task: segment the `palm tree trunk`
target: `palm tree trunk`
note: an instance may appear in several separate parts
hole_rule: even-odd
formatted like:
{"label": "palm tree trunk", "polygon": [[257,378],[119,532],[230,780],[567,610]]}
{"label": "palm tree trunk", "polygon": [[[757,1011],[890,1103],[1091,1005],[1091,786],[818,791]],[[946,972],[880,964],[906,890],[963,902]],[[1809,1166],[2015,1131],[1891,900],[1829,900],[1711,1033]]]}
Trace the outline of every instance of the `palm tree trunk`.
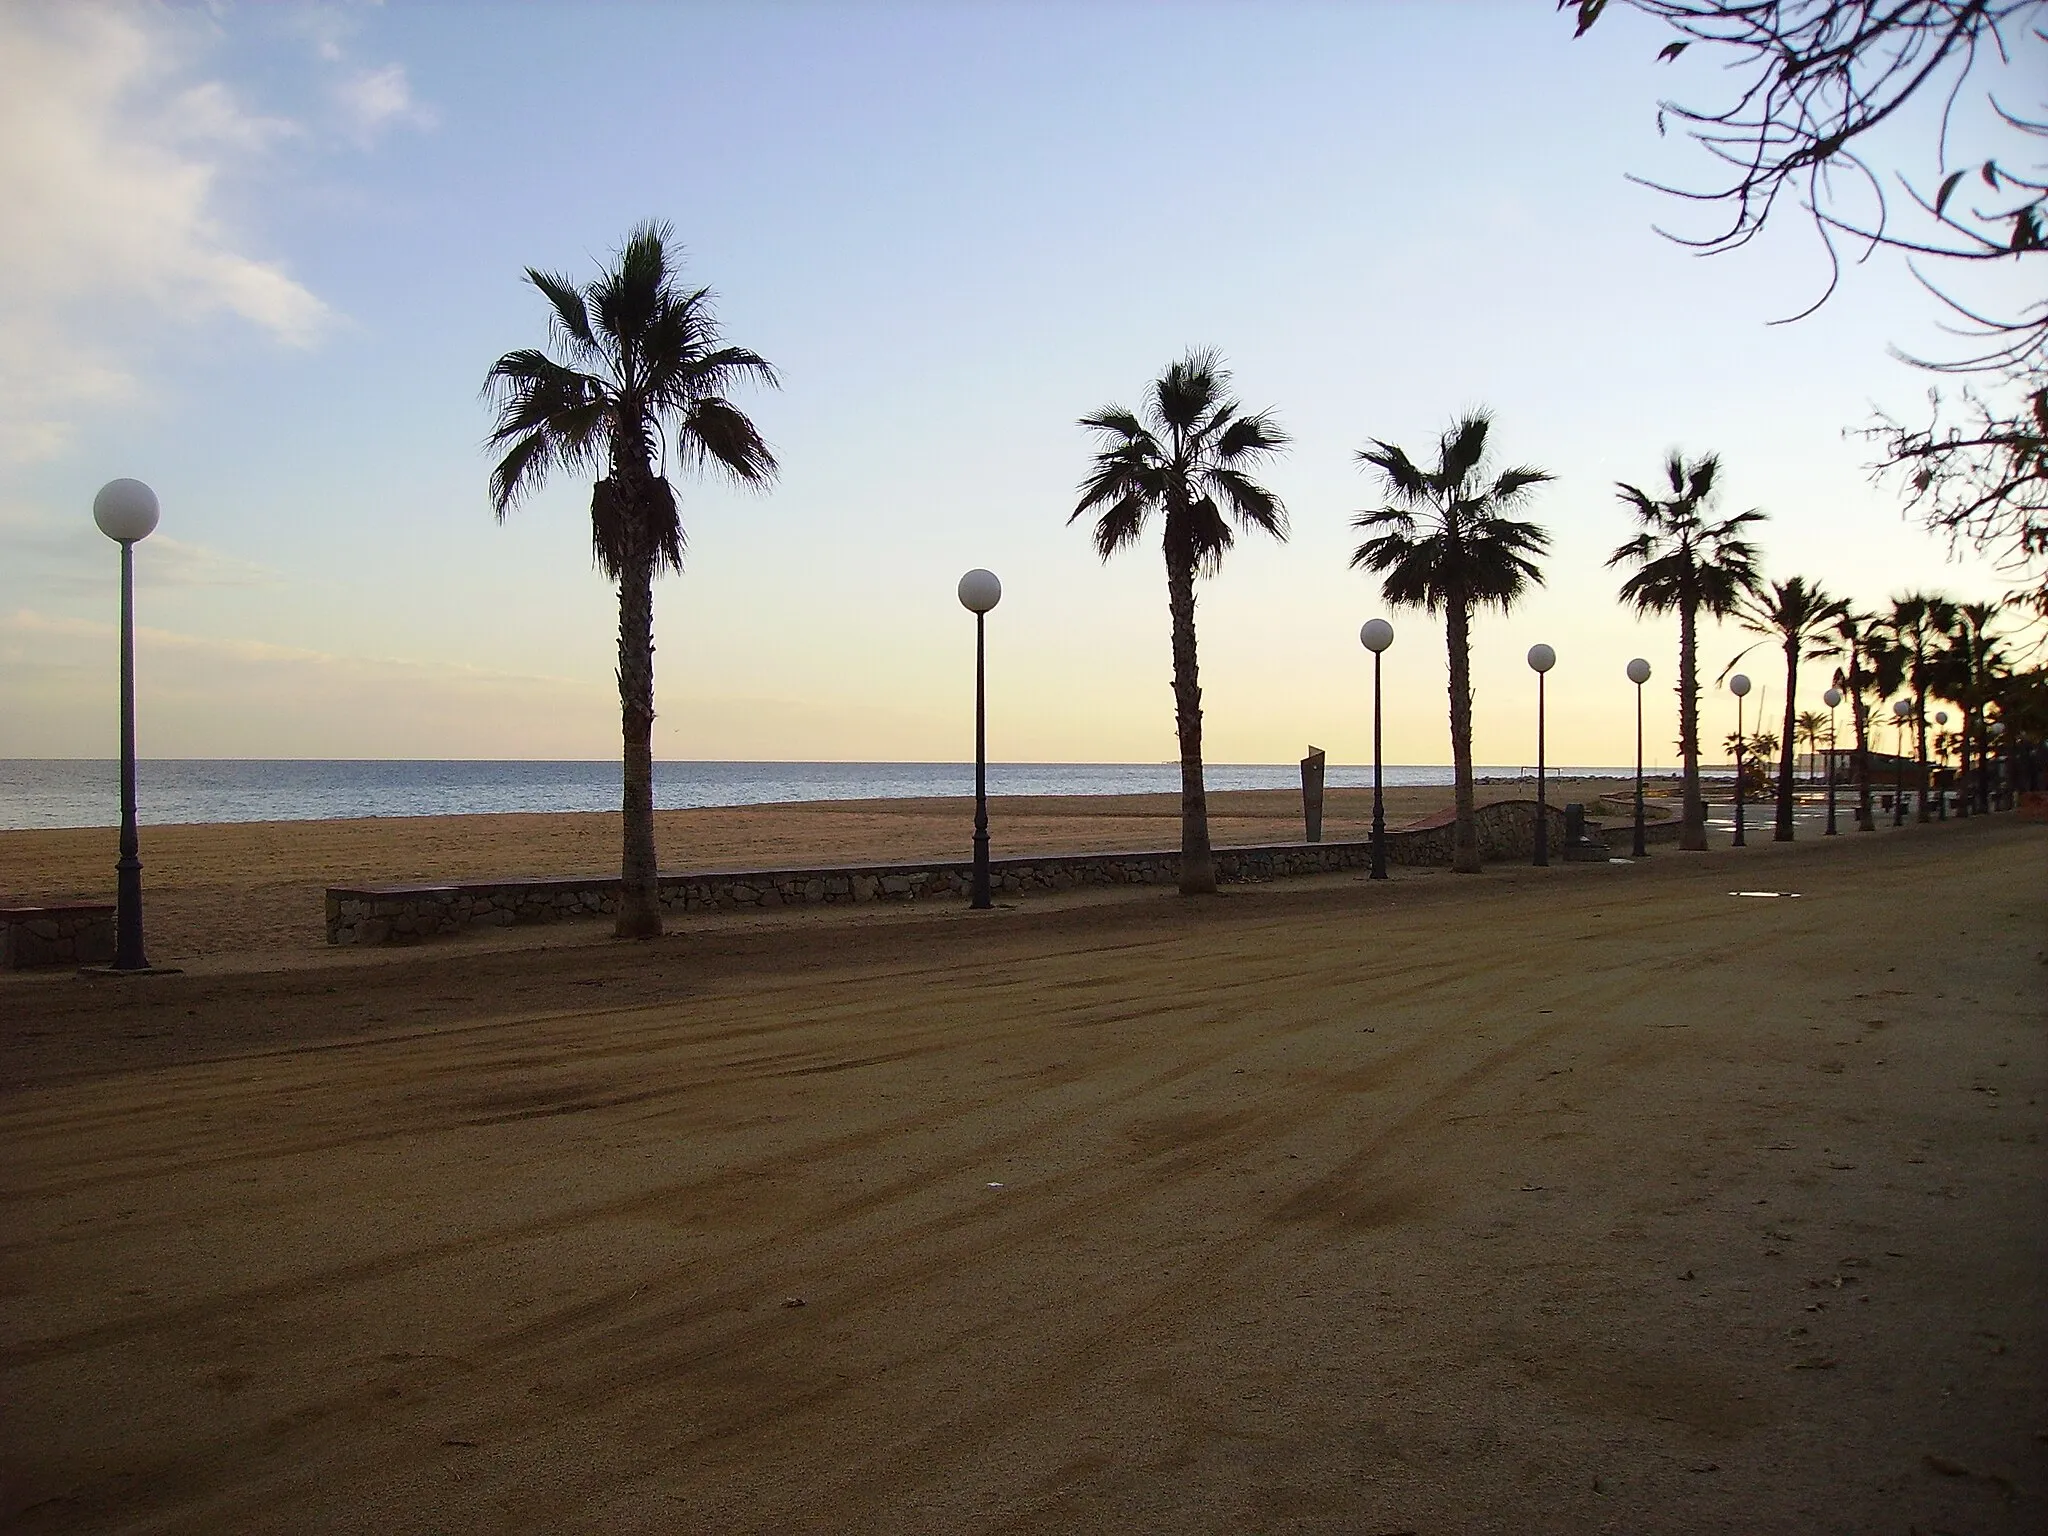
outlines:
{"label": "palm tree trunk", "polygon": [[1450,726],[1454,768],[1453,870],[1458,873],[1480,873],[1482,866],[1477,840],[1472,757],[1472,721],[1469,645],[1470,608],[1462,593],[1454,593],[1446,605],[1449,676]]}
{"label": "palm tree trunk", "polygon": [[652,601],[654,567],[651,551],[635,550],[619,581],[618,674],[622,716],[623,758],[623,846],[620,897],[615,933],[620,938],[651,938],[661,934],[653,811],[651,732],[654,719]]}
{"label": "palm tree trunk", "polygon": [[1778,799],[1773,841],[1794,841],[1795,742],[1796,724],[1795,695],[1799,655],[1799,640],[1795,637],[1786,644],[1788,673],[1781,754],[1778,777]]}
{"label": "palm tree trunk", "polygon": [[1916,756],[1915,775],[1917,783],[1917,799],[1916,822],[1924,824],[1930,822],[1927,723],[1927,689],[1925,683],[1919,680],[1921,661],[1916,653],[1915,664],[1916,737]]}
{"label": "palm tree trunk", "polygon": [[1875,830],[1872,802],[1872,790],[1867,739],[1867,713],[1861,687],[1851,692],[1852,716],[1854,726],[1859,796],[1856,816],[1858,829],[1866,832]]}
{"label": "palm tree trunk", "polygon": [[1685,852],[1706,850],[1706,814],[1699,773],[1698,694],[1696,645],[1697,615],[1694,605],[1680,604],[1679,703],[1680,740],[1683,780],[1683,798],[1680,849]]}
{"label": "palm tree trunk", "polygon": [[1182,895],[1213,894],[1216,889],[1216,877],[1207,818],[1202,752],[1202,723],[1195,626],[1195,570],[1193,556],[1168,542],[1167,555],[1176,723],[1180,751],[1182,790],[1182,827],[1179,890]]}

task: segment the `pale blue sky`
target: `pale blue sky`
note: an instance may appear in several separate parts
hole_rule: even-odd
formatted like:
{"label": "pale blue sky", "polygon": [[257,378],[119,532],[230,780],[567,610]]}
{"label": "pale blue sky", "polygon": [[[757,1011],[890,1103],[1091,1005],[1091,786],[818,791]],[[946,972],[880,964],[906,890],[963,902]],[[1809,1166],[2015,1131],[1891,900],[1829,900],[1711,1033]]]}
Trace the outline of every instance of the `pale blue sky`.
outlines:
{"label": "pale blue sky", "polygon": [[[609,756],[617,750],[611,592],[589,567],[585,487],[565,482],[493,526],[478,386],[496,354],[545,335],[527,263],[587,277],[639,218],[670,219],[735,339],[772,359],[786,387],[744,399],[786,467],[766,496],[685,484],[690,570],[659,589],[658,756],[955,759],[970,752],[971,623],[952,597],[961,570],[987,564],[1007,585],[991,624],[991,753],[1014,760],[1158,760],[1174,755],[1162,573],[1150,550],[1101,566],[1067,516],[1089,447],[1074,418],[1141,387],[1190,344],[1222,349],[1248,406],[1275,405],[1297,444],[1271,477],[1295,518],[1288,546],[1241,545],[1202,594],[1201,642],[1212,760],[1290,760],[1312,741],[1353,762],[1370,752],[1358,623],[1382,610],[1372,583],[1348,571],[1349,515],[1375,498],[1351,454],[1375,435],[1423,452],[1461,407],[1492,406],[1501,452],[1559,475],[1531,511],[1555,536],[1548,590],[1479,628],[1477,756],[1511,764],[1534,756],[1529,643],[1552,642],[1552,757],[1618,763],[1629,753],[1628,657],[1651,659],[1652,756],[1669,762],[1674,629],[1620,612],[1603,556],[1629,532],[1611,482],[1650,479],[1670,446],[1723,453],[1730,505],[1767,508],[1766,565],[1871,604],[1915,584],[1986,597],[2009,584],[1905,523],[1841,433],[1878,403],[1909,411],[1927,384],[1883,349],[1931,342],[1929,304],[1896,262],[1872,262],[1814,319],[1768,328],[1818,291],[1818,252],[1790,225],[1745,254],[1701,262],[1652,233],[1679,212],[1625,174],[1704,175],[1696,148],[1655,134],[1654,99],[1685,81],[1652,60],[1661,35],[1629,13],[1577,41],[1546,0],[1506,4],[1150,4],[17,7],[0,12],[0,191],[11,225],[0,268],[0,756],[110,753],[115,553],[89,525],[92,490],[116,474],[148,479],[165,504],[161,533],[141,548],[143,752],[176,756]],[[1400,612],[1388,667],[1391,760],[1446,760],[1441,630]]]}

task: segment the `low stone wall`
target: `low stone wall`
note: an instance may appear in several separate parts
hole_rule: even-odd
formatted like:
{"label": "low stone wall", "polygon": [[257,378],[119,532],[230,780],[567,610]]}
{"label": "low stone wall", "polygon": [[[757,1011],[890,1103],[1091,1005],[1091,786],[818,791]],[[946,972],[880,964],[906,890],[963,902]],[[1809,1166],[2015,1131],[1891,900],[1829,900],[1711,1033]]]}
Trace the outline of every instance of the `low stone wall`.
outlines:
{"label": "low stone wall", "polygon": [[0,908],[0,969],[110,964],[115,955],[115,908],[112,904],[70,903],[50,905]]}
{"label": "low stone wall", "polygon": [[[408,943],[474,926],[507,926],[615,913],[618,904],[616,876],[331,887],[326,892],[327,941],[334,945]],[[661,908],[671,914],[968,896],[973,866],[965,860],[916,864],[710,871],[661,875],[658,888]],[[1173,884],[1179,877],[1178,849],[1110,853],[1042,855],[991,860],[991,884],[997,892],[1016,894],[1135,884]],[[1234,883],[1369,868],[1372,844],[1364,840],[1217,848],[1218,879]],[[1532,856],[1535,802],[1508,801],[1480,807],[1476,818],[1483,857],[1499,860]],[[1452,832],[1447,819],[1387,833],[1389,862],[1404,865],[1449,865]],[[1547,808],[1553,846],[1562,846],[1563,818],[1558,806]]]}

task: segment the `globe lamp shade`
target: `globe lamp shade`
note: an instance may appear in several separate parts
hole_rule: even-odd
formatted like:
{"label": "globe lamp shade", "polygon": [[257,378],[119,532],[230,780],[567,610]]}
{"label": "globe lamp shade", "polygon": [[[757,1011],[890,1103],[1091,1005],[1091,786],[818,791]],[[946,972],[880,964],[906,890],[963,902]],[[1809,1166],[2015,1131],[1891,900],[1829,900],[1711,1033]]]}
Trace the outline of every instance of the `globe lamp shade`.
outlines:
{"label": "globe lamp shade", "polygon": [[1376,618],[1365,623],[1360,630],[1360,642],[1367,649],[1377,654],[1385,651],[1391,644],[1394,638],[1394,629],[1388,621]]}
{"label": "globe lamp shade", "polygon": [[1528,665],[1538,673],[1545,673],[1555,665],[1556,653],[1549,644],[1539,643],[1530,648],[1527,654]]}
{"label": "globe lamp shade", "polygon": [[159,502],[153,490],[141,481],[130,478],[121,478],[108,482],[95,496],[93,507],[94,520],[102,533],[117,542],[132,543],[147,537],[157,526],[159,519]]}
{"label": "globe lamp shade", "polygon": [[1639,686],[1647,682],[1652,674],[1651,665],[1644,659],[1638,658],[1630,661],[1626,669],[1629,680]]}
{"label": "globe lamp shade", "polygon": [[1000,580],[990,571],[978,568],[969,571],[961,578],[958,587],[958,598],[965,608],[978,614],[984,614],[992,610],[1000,601],[1002,590]]}

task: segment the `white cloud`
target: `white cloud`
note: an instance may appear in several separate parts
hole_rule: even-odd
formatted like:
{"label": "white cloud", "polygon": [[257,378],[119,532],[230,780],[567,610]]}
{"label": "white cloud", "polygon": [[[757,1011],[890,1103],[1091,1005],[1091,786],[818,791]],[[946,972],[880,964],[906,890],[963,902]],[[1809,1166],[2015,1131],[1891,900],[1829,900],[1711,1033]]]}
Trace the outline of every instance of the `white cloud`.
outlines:
{"label": "white cloud", "polygon": [[180,39],[158,13],[99,6],[0,6],[0,55],[8,58],[7,88],[0,92],[0,204],[9,232],[0,246],[0,454],[18,460],[61,453],[75,408],[131,398],[136,390],[128,339],[137,313],[191,325],[224,314],[258,326],[288,346],[310,345],[334,319],[328,307],[276,263],[248,254],[217,213],[216,185],[233,166],[299,131],[288,122],[248,111],[221,83],[183,79]]}
{"label": "white cloud", "polygon": [[367,142],[389,126],[406,125],[424,128],[434,126],[435,115],[414,101],[404,65],[393,63],[377,69],[351,72],[333,87],[335,97],[358,140]]}

